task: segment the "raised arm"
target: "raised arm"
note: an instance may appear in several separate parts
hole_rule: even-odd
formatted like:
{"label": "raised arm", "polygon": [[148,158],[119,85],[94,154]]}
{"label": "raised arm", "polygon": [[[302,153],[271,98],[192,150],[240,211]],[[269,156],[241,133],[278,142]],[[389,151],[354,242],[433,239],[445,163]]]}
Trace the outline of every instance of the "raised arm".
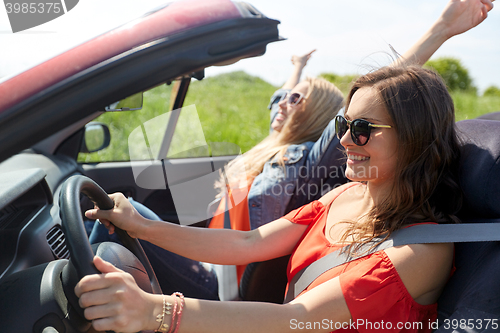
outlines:
{"label": "raised arm", "polygon": [[306,226],[292,223],[284,219],[280,219],[254,230],[248,232],[226,229],[212,229],[189,227],[166,222],[149,220],[141,216],[121,193],[109,195],[115,203],[115,207],[111,210],[92,209],[86,212],[86,217],[93,219],[99,219],[113,233],[115,225],[128,232],[130,236],[142,239],[175,253],[194,260],[219,264],[246,264],[253,262],[266,260],[282,256],[290,253],[304,232]]}
{"label": "raised arm", "polygon": [[[294,67],[290,76],[283,86],[274,93],[268,106],[271,111],[270,116],[270,124],[272,124],[279,110],[278,104],[285,94],[296,86],[300,81],[303,69],[306,65],[312,54],[317,50],[313,50],[308,53],[300,56],[294,55],[292,56],[291,61]],[[274,131],[270,125],[270,131],[270,132]]]}
{"label": "raised arm", "polygon": [[485,20],[489,12],[493,7],[493,1],[489,0],[450,0],[441,15],[425,34],[397,60],[393,64],[409,63],[413,64],[422,65],[435,53],[444,42],[454,36],[465,32],[473,28]]}
{"label": "raised arm", "polygon": [[308,53],[300,56],[294,55],[292,56],[291,61],[294,66],[294,68],[290,77],[289,78],[282,87],[282,89],[287,89],[289,90],[294,88],[300,81],[300,80],[304,66],[305,67],[313,52],[317,50],[313,50]]}

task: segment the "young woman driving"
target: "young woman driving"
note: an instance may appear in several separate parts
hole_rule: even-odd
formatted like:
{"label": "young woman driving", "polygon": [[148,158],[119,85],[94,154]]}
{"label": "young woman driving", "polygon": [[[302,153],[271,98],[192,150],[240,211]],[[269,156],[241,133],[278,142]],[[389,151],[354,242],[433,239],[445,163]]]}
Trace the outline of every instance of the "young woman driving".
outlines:
{"label": "young woman driving", "polygon": [[[298,84],[302,70],[310,56],[310,54],[292,57],[294,69],[288,81],[271,97],[271,132],[268,137],[224,168],[224,174],[216,185],[221,195],[213,202],[214,215],[210,223],[210,228],[223,228],[226,207],[230,204],[229,214],[232,228],[238,230],[250,230],[272,221],[282,216],[287,212],[322,196],[320,192],[346,182],[342,171],[336,171],[337,177],[328,179],[326,165],[340,169],[342,155],[338,150],[338,140],[335,135],[333,118],[344,105],[343,95],[335,85],[321,78],[309,78]],[[183,289],[189,296],[206,299],[218,299],[217,276],[203,264],[178,255],[145,241],[140,242],[158,276],[163,291]],[[107,229],[96,222],[89,238],[92,243],[120,240],[108,235]],[[130,200],[135,208],[141,215],[150,219],[161,220],[154,212],[138,202]],[[311,180],[310,175],[316,171],[323,164],[323,178]],[[305,185],[314,186],[314,191],[303,190],[304,196],[296,195],[298,187]],[[237,282],[241,279],[246,265],[238,265],[237,270]],[[290,203],[292,196],[295,201]],[[323,179],[329,182],[323,184]]]}
{"label": "young woman driving", "polygon": [[[217,230],[196,229],[147,220],[139,216],[123,195],[114,193],[115,208],[111,211],[92,210],[87,212],[88,218],[98,218],[112,229],[111,221],[135,237],[141,238],[192,259],[221,264],[242,264],[292,254],[288,272],[290,279],[302,268],[332,251],[348,245],[347,251],[356,252],[356,246],[415,223],[446,222],[453,219],[453,211],[432,195],[436,193],[453,193],[455,183],[450,170],[456,161],[458,145],[455,133],[453,104],[445,86],[435,73],[416,67],[387,67],[359,78],[349,96],[345,117],[337,117],[337,128],[348,157],[346,175],[353,181],[334,190],[321,198],[253,231]],[[378,252],[326,272],[293,301],[284,305],[238,302],[215,302],[147,294],[138,288],[130,277],[96,257],[95,264],[98,269],[109,274],[89,276],[82,279],[75,289],[87,318],[94,320],[94,328],[134,331],[158,329],[156,314],[163,315],[164,301],[184,308],[176,320],[169,317],[163,322],[176,326],[178,320],[182,332],[216,331],[221,332],[288,331],[293,318],[299,322],[320,322],[326,319],[335,323],[363,320],[374,322],[425,322],[435,319],[435,302],[450,273],[453,254],[453,245],[428,244],[405,246]]]}
{"label": "young woman driving", "polygon": [[[301,269],[332,251],[341,248],[356,255],[359,246],[379,237],[384,238],[396,230],[420,223],[445,223],[455,221],[454,214],[459,207],[458,187],[454,175],[459,148],[455,131],[453,103],[441,79],[434,73],[419,67],[398,65],[384,68],[363,76],[356,81],[348,97],[345,115],[336,117],[336,129],[347,156],[346,176],[353,182],[334,189],[320,199],[298,209],[277,220],[250,231],[197,229],[148,220],[138,214],[123,195],[112,194],[116,207],[111,211],[91,210],[85,214],[90,218],[98,218],[112,231],[115,225],[127,231],[131,236],[141,238],[168,250],[196,260],[221,264],[245,264],[291,254],[288,274],[290,280]],[[452,270],[453,246],[444,244],[416,244],[379,251],[328,271],[320,276],[291,302],[283,305],[249,302],[217,302],[183,298],[179,295],[165,296],[148,294],[139,289],[131,276],[96,257],[94,263],[103,274],[84,277],[74,289],[87,316],[97,330],[110,330],[130,332],[158,329],[163,332],[245,332],[266,331],[277,332],[293,330],[292,323],[323,323],[325,319],[334,325],[314,327],[315,331],[331,331],[340,327],[346,331],[365,331],[370,329],[362,325],[346,325],[342,323],[376,323],[399,332],[403,323],[423,323],[405,331],[430,331],[429,323],[436,317],[436,301]],[[491,1],[477,1],[476,25],[491,7]],[[435,41],[428,45],[431,49],[439,42]],[[463,5],[452,1],[451,6]]]}

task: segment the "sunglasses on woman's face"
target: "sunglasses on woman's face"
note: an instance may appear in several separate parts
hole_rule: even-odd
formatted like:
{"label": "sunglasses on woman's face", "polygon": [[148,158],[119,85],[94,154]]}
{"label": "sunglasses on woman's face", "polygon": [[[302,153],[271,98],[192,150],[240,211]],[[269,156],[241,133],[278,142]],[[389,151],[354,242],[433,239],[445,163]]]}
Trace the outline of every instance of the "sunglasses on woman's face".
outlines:
{"label": "sunglasses on woman's face", "polygon": [[371,132],[372,128],[392,128],[388,125],[382,125],[374,124],[362,119],[356,119],[351,121],[347,120],[341,115],[337,115],[335,119],[335,130],[340,141],[345,134],[349,128],[352,140],[356,145],[361,146],[366,145],[370,137]]}
{"label": "sunglasses on woman's face", "polygon": [[296,92],[291,94],[289,93],[288,93],[285,95],[283,95],[280,101],[286,100],[287,104],[292,105],[297,105],[303,99],[305,99],[303,94]]}

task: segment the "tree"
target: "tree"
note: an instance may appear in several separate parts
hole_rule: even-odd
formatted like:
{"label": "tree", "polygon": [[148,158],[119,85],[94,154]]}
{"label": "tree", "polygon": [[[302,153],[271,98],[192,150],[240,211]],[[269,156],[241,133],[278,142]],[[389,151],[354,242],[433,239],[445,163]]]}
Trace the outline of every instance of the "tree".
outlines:
{"label": "tree", "polygon": [[483,96],[493,96],[500,97],[500,88],[497,87],[492,85],[493,86],[490,86],[484,91]]}
{"label": "tree", "polygon": [[473,85],[467,69],[462,65],[459,59],[448,57],[442,57],[434,60],[430,60],[423,66],[433,69],[440,74],[440,75],[444,80],[447,86],[450,91],[461,90],[471,90],[475,91],[476,89]]}

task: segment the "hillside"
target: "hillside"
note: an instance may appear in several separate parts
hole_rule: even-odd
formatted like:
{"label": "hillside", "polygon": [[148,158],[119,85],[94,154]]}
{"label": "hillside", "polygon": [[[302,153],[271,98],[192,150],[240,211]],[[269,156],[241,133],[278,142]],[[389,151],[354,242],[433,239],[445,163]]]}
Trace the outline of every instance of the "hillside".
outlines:
{"label": "hillside", "polygon": [[[187,112],[182,113],[174,136],[173,147],[169,156],[180,157],[237,154],[240,147],[242,152],[246,152],[269,134],[269,112],[267,108],[271,95],[278,88],[261,79],[240,71],[206,78],[200,81],[192,80],[184,106],[193,106],[197,109],[193,116],[201,123],[202,131],[197,128],[193,130],[193,124],[198,122]],[[96,120],[109,124],[112,138],[110,147],[98,153],[80,154],[79,161],[83,162],[100,161],[123,161],[130,160],[128,142],[129,135],[132,131],[159,115],[168,113],[172,89],[172,85],[160,85],[144,94],[144,105],[142,111],[114,112],[104,114]],[[455,102],[457,120],[477,118],[479,115],[500,110],[500,96],[479,96],[470,92],[453,92],[452,96]],[[333,74],[322,74],[322,76],[337,83],[346,95],[352,76],[340,76]],[[163,134],[161,130],[150,134],[156,141],[160,141]],[[192,145],[194,139],[198,141],[198,148],[187,151]],[[206,141],[213,148],[210,152],[205,145]],[[214,143],[228,142],[233,144],[218,145]]]}

